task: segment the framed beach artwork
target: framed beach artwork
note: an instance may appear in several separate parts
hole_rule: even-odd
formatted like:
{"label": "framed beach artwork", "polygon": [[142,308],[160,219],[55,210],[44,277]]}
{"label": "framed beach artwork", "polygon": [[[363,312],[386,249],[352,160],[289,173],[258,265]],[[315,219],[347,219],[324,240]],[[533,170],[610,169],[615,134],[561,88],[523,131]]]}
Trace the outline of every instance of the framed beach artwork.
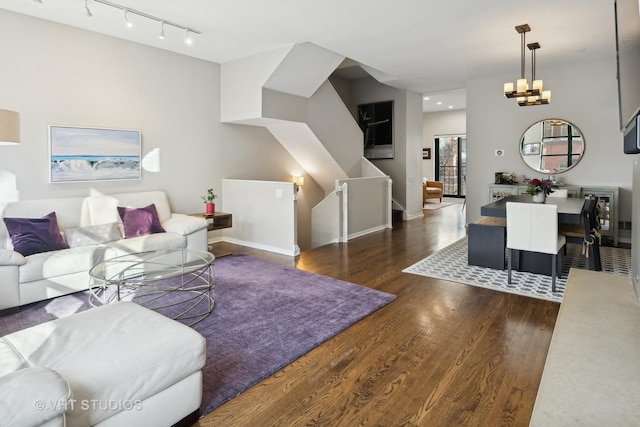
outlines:
{"label": "framed beach artwork", "polygon": [[95,128],[49,125],[50,183],[56,183],[118,180],[141,180],[141,132],[137,130]]}

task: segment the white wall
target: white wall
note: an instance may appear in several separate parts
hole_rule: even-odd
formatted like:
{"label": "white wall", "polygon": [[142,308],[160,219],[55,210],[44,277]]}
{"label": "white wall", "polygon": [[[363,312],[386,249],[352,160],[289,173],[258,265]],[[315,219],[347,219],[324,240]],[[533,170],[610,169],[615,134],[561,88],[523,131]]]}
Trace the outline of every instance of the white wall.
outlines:
{"label": "white wall", "polygon": [[[300,166],[264,128],[220,124],[220,65],[27,16],[0,10],[0,56],[3,60],[0,69],[0,107],[20,112],[22,143],[15,147],[0,147],[0,170],[14,174],[21,199],[85,196],[92,187],[106,193],[159,189],[167,192],[174,210],[185,213],[204,211],[200,195],[212,186],[219,196],[216,202],[223,204],[224,195],[221,191],[221,179],[229,178],[289,181],[292,175],[301,172]],[[143,131],[143,155],[155,148],[161,149],[161,173],[144,173],[141,180],[86,183],[48,184],[48,128],[50,124],[136,129]],[[310,209],[322,198],[322,193],[312,179],[305,182],[305,197],[298,202],[300,215],[298,233],[300,248],[310,248]]]}
{"label": "white wall", "polygon": [[300,254],[297,244],[297,196],[294,184],[290,182],[285,182],[242,180],[225,179],[222,183],[222,190],[227,194],[222,208],[226,211],[234,212],[233,226],[225,235],[225,240],[242,245],[292,256]]}
{"label": "white wall", "polygon": [[406,189],[407,199],[405,207],[407,215],[409,218],[423,215],[422,193],[422,145],[423,138],[422,119],[422,94],[410,91],[406,91],[406,120],[405,124],[406,132],[406,151],[405,155],[406,159]]}
{"label": "white wall", "polygon": [[221,66],[221,74],[225,83],[221,90],[221,105],[223,105],[221,119],[225,122],[239,121],[262,117],[262,92],[264,84],[290,51],[293,46],[285,46],[278,49],[227,63]]}
{"label": "white wall", "polygon": [[434,140],[436,136],[451,135],[462,135],[466,134],[466,110],[455,110],[451,111],[423,113],[423,148],[431,148],[431,159],[427,160],[422,160],[422,168],[423,176],[432,181],[435,177],[435,145]]}
{"label": "white wall", "polygon": [[[502,86],[505,81],[513,80],[514,76],[500,76],[470,81],[467,88],[467,135],[468,145],[467,216],[468,222],[475,222],[480,216],[480,206],[488,202],[487,186],[494,182],[494,171],[516,172],[520,180],[523,174],[529,177],[542,176],[528,168],[519,155],[519,141],[522,135],[531,124],[546,118],[560,118],[572,122],[583,132],[585,143],[585,153],[581,162],[571,170],[556,176],[565,184],[599,186],[620,186],[620,209],[619,220],[631,221],[631,189],[633,156],[623,154],[622,137],[618,128],[615,52],[612,45],[611,58],[605,63],[581,63],[579,67],[546,69],[538,73],[544,80],[545,87],[552,91],[551,105],[519,107],[514,100],[505,98],[502,93]],[[494,151],[499,148],[505,150],[505,156],[496,157]]]}

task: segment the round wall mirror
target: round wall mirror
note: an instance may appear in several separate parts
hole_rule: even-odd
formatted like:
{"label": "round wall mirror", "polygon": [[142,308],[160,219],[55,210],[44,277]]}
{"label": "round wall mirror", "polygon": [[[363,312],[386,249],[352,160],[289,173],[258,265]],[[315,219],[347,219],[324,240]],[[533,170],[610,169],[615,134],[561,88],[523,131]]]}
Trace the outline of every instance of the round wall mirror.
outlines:
{"label": "round wall mirror", "polygon": [[545,119],[531,125],[524,133],[520,142],[520,150],[521,156],[526,165],[535,171],[546,174],[555,174],[567,171],[576,166],[583,157],[585,146],[584,138],[580,130],[570,122],[560,119]]}

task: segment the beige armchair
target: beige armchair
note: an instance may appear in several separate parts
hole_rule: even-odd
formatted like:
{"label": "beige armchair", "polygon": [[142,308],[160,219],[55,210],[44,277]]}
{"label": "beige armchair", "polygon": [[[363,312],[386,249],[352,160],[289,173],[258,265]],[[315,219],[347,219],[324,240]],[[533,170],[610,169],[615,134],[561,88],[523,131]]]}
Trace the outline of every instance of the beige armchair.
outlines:
{"label": "beige armchair", "polygon": [[423,185],[423,205],[425,204],[427,199],[437,198],[442,203],[443,191],[443,183],[438,181],[426,181]]}

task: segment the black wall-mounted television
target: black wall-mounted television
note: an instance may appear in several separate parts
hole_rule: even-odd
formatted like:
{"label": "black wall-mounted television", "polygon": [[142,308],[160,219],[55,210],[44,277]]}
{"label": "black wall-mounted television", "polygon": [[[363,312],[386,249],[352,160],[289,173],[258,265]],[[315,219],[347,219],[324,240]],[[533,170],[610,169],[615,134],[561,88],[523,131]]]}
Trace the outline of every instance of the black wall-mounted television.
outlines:
{"label": "black wall-mounted television", "polygon": [[636,115],[634,119],[627,125],[623,131],[624,135],[624,153],[629,154],[633,154],[640,153],[640,115]]}
{"label": "black wall-mounted television", "polygon": [[620,127],[625,136],[624,153],[640,153],[640,142],[637,138],[637,117],[640,112],[640,14],[638,0],[615,0],[614,5],[615,9],[616,25],[617,72]]}

